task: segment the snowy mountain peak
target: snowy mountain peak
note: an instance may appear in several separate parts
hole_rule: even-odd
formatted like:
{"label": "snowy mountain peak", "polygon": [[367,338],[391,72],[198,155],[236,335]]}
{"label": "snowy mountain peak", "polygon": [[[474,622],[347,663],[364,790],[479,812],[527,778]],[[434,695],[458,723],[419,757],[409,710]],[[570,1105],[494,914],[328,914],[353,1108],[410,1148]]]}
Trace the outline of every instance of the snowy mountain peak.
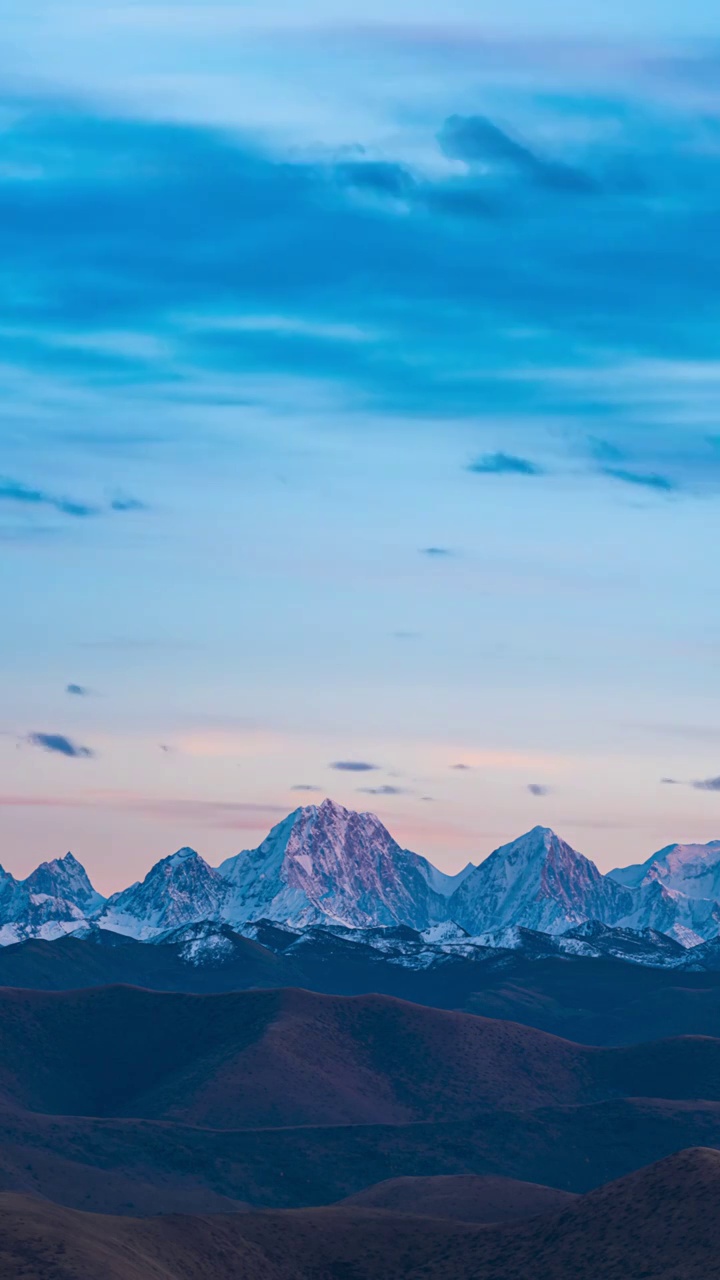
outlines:
{"label": "snowy mountain peak", "polygon": [[202,861],[199,854],[191,848],[186,846],[176,851],[176,852],[161,860],[160,865],[176,866],[192,860]]}
{"label": "snowy mountain peak", "polygon": [[646,946],[636,939],[650,930],[676,939],[684,945],[715,937],[720,929],[720,842],[669,845],[643,863],[602,876],[595,865],[547,827],[539,825],[494,851],[484,862],[451,876],[396,842],[376,814],[351,810],[328,798],[289,813],[256,849],[244,851],[215,869],[187,845],[155,863],[143,880],[105,900],[94,889],[82,865],[71,853],[41,864],[22,882],[0,871],[0,944],[30,937],[56,937],[95,922],[99,928],[147,940],[189,926],[210,930],[184,939],[192,948],[226,947],[226,929],[260,929],[272,933],[320,928],[369,935],[368,931],[414,930],[413,946],[454,950],[488,939],[488,944],[506,946],[514,929],[525,951],[547,954],[548,943],[537,938],[570,932],[562,948],[609,947],[625,951]]}
{"label": "snowy mountain peak", "polygon": [[616,869],[608,874],[615,882],[637,889],[656,880],[670,889],[677,889],[691,898],[717,898],[720,894],[720,841],[712,841],[706,844],[672,844],[656,852],[644,863]]}
{"label": "snowy mountain peak", "polygon": [[573,925],[589,918],[597,918],[613,923],[623,912],[631,910],[632,894],[602,877],[595,865],[565,842],[549,828],[538,826],[512,842],[497,849],[467,876],[448,902],[448,913],[471,934],[481,934],[517,926],[553,934],[562,932]]}
{"label": "snowy mountain peak", "polygon": [[336,815],[340,817],[346,817],[351,811],[327,796],[318,806],[306,806],[306,808],[315,809],[319,813],[326,815]]}
{"label": "snowy mountain peak", "polygon": [[67,853],[65,856],[41,863],[21,884],[25,891],[31,895],[39,895],[60,900],[80,909],[80,913],[91,914],[102,906],[104,899],[93,887],[85,869],[72,853]]}
{"label": "snowy mountain peak", "polygon": [[446,879],[423,858],[398,846],[376,814],[354,812],[330,800],[297,809],[275,827],[257,849],[244,852],[220,865],[220,873],[231,885],[231,893],[223,908],[223,917],[234,923],[263,918],[299,926],[328,922],[356,927],[403,925],[422,929],[446,916],[445,894],[434,878]]}
{"label": "snowy mountain peak", "polygon": [[142,939],[154,937],[160,932],[185,924],[216,919],[227,892],[227,886],[219,871],[212,868],[192,849],[184,848],[156,863],[142,881],[108,899],[97,923],[102,927]]}

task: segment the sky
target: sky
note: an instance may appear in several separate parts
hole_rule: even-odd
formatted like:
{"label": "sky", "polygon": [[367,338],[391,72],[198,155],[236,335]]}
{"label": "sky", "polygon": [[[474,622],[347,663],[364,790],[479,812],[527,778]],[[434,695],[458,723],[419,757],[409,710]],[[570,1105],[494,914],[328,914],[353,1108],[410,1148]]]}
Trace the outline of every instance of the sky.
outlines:
{"label": "sky", "polygon": [[357,18],[336,0],[226,4],[3,0],[1,32],[0,313],[0,862],[17,876],[71,848],[105,893],[130,883],[177,846],[191,844],[212,863],[257,843],[288,810],[325,797],[378,813],[398,840],[452,872],[536,824],[551,826],[606,871],[676,840],[720,839],[720,347],[720,9],[705,2],[601,3],[368,0]]}

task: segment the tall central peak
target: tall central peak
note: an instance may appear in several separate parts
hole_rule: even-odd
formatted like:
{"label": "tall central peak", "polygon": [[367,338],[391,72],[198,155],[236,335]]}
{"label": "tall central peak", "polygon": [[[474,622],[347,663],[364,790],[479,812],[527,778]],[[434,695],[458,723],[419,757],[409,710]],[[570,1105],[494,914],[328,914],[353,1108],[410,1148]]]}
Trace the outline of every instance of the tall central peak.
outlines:
{"label": "tall central peak", "polygon": [[[238,922],[266,917],[286,924],[305,925],[330,921],[355,926],[406,924],[424,928],[441,917],[441,892],[433,880],[434,870],[426,860],[400,847],[375,815],[350,810],[328,798],[319,805],[300,808],[275,827],[259,847],[224,862],[219,870],[232,886],[232,894],[226,906],[227,920]],[[438,884],[443,877],[437,872]]]}

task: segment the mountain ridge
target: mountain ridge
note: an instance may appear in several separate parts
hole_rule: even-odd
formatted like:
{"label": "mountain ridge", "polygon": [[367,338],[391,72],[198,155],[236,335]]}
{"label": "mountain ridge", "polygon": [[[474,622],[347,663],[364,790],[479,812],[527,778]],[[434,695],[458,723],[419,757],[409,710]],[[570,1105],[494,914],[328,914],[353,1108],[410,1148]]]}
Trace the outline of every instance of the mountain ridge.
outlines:
{"label": "mountain ridge", "polygon": [[[602,875],[595,864],[546,827],[538,826],[451,877],[421,856],[400,846],[374,813],[357,813],[327,798],[319,805],[301,806],[286,816],[255,849],[245,850],[214,867],[188,846],[156,862],[142,880],[104,899],[93,887],[83,867],[72,854],[40,865],[23,881],[3,871],[0,880],[0,946],[37,936],[48,940],[95,926],[142,940],[152,940],[167,931],[211,920],[240,932],[263,920],[282,928],[305,930],[320,926],[353,929],[408,927],[417,931],[458,928],[476,940],[519,928],[559,938],[587,922],[637,933],[654,931],[689,947],[717,938],[720,928],[720,843],[668,846],[643,863]],[[718,890],[718,899],[701,896],[709,886]]]}

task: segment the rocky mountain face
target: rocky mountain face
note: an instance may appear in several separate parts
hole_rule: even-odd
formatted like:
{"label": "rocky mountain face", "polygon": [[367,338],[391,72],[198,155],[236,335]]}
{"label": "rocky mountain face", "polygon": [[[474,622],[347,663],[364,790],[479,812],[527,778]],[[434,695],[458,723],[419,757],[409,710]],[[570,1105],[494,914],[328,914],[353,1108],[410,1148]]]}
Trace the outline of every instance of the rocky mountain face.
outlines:
{"label": "rocky mountain face", "polygon": [[549,829],[538,826],[524,836],[498,849],[468,875],[449,900],[448,915],[469,932],[477,934],[512,926],[519,926],[550,934],[563,933],[571,926],[587,920],[598,920],[612,924],[628,913],[634,904],[632,893],[600,873],[592,862],[574,850]]}
{"label": "rocky mountain face", "polygon": [[65,857],[41,864],[24,880],[17,880],[0,867],[0,945],[8,945],[28,937],[40,937],[50,940],[77,929],[103,906],[104,900],[93,888],[85,870],[72,854],[68,853]]}
{"label": "rocky mountain face", "polygon": [[720,900],[720,841],[712,841],[707,844],[672,844],[652,855],[646,862],[616,869],[609,873],[609,878],[622,885],[636,889],[658,882],[669,890],[679,892],[692,899]]}
{"label": "rocky mountain face", "polygon": [[[391,952],[399,963],[434,964],[439,956],[477,955],[483,950],[523,949],[527,954],[622,954],[627,958],[664,954],[663,964],[674,962],[678,943],[685,949],[717,937],[720,930],[720,843],[669,846],[644,863],[602,876],[594,864],[548,829],[539,826],[454,877],[445,875],[422,857],[400,846],[374,814],[353,812],[329,801],[297,809],[276,826],[258,848],[246,851],[213,868],[189,847],[157,862],[143,880],[105,900],[94,889],[81,865],[72,855],[41,865],[22,882],[0,869],[0,946],[34,937],[50,939],[92,927],[148,941],[179,929],[204,923],[229,929],[275,949],[365,947],[372,953]],[[208,942],[197,937],[199,954]]]}
{"label": "rocky mountain face", "polygon": [[716,936],[720,927],[720,903],[710,900],[689,898],[678,890],[667,889],[660,881],[650,881],[633,892],[633,906],[620,923],[631,928],[650,928],[673,937],[686,946],[692,946],[705,939]]}
{"label": "rocky mountain face", "polygon": [[96,918],[98,926],[142,939],[149,938],[163,931],[194,922],[217,918],[227,892],[227,884],[218,870],[212,868],[191,848],[183,848],[154,865],[144,880],[109,898]]}
{"label": "rocky mountain face", "polygon": [[448,918],[448,899],[467,871],[456,877],[445,876],[422,857],[400,847],[375,815],[350,811],[328,799],[318,806],[301,807],[277,825],[258,848],[225,861],[218,870],[230,888],[222,908],[222,917],[234,924],[264,917],[295,926],[332,922],[357,927],[403,924],[420,929]]}

